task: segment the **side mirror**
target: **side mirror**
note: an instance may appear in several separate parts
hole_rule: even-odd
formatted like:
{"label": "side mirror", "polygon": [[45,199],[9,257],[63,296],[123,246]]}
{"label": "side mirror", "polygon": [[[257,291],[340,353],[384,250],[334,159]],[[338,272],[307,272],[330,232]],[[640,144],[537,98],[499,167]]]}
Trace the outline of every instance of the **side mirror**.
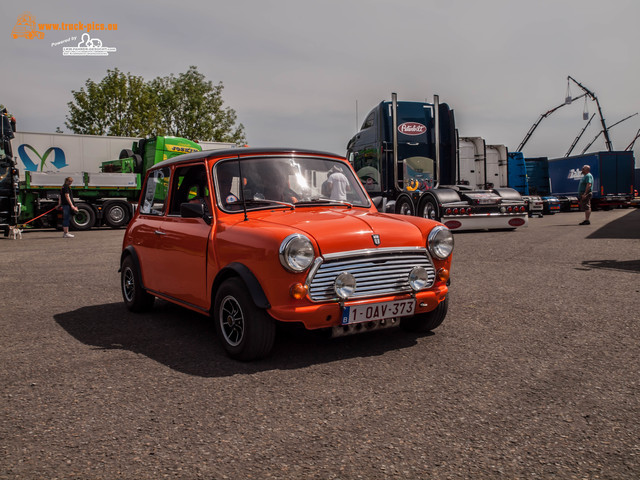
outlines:
{"label": "side mirror", "polygon": [[185,202],[180,205],[180,214],[182,218],[202,218],[210,226],[212,222],[212,217],[206,214],[204,205],[200,202],[194,203],[189,202]]}
{"label": "side mirror", "polygon": [[188,218],[204,218],[204,207],[201,202],[195,203],[185,202],[180,205],[180,213],[181,217]]}

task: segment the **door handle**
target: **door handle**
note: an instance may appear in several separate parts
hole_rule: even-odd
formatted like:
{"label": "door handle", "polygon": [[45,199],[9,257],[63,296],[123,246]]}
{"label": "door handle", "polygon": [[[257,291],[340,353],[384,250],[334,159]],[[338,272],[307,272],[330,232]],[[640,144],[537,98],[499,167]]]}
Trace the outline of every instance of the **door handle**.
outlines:
{"label": "door handle", "polygon": [[158,230],[157,230],[153,232],[157,235],[166,235],[166,233],[162,231]]}

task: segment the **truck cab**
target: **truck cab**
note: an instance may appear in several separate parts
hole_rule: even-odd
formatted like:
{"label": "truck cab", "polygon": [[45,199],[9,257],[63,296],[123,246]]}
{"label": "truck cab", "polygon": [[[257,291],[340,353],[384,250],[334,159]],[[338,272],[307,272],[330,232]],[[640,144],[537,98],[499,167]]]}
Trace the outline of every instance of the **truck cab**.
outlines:
{"label": "truck cab", "polygon": [[10,157],[5,155],[3,150],[0,150],[0,228],[5,236],[9,235],[10,226],[15,226],[19,211],[17,199],[18,191],[18,171],[14,163]]}
{"label": "truck cab", "polygon": [[392,101],[381,101],[366,117],[359,132],[347,144],[347,157],[353,166],[365,188],[380,211],[408,215],[414,215],[441,221],[452,230],[464,230],[500,228],[513,229],[527,223],[526,205],[517,191],[509,188],[478,189],[460,179],[460,168],[458,164],[458,143],[453,110],[445,103],[440,103],[436,95],[433,103],[397,101],[397,95],[392,93]]}

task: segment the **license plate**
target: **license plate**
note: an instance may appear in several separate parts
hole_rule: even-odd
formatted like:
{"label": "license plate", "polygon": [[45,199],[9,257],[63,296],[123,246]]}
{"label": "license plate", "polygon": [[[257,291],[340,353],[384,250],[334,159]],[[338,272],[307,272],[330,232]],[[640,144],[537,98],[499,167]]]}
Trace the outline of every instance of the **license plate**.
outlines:
{"label": "license plate", "polygon": [[402,300],[360,305],[345,306],[343,310],[341,324],[344,325],[386,319],[408,316],[413,315],[415,310],[415,299],[408,299]]}

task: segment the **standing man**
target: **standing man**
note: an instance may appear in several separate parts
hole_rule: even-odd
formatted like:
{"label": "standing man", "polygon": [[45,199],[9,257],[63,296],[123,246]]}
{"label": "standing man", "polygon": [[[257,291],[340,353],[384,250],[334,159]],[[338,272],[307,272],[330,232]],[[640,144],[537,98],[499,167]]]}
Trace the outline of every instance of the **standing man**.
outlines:
{"label": "standing man", "polygon": [[582,168],[583,177],[580,181],[578,189],[578,194],[580,206],[580,210],[584,211],[585,215],[585,220],[579,224],[582,225],[590,225],[591,203],[593,183],[593,176],[590,172],[590,166],[585,164]]}
{"label": "standing man", "polygon": [[69,233],[71,211],[78,212],[78,208],[74,204],[70,187],[73,181],[73,177],[67,177],[61,189],[59,198],[58,207],[62,206],[63,214],[63,220],[62,224],[63,228],[63,238],[72,238],[75,236]]}
{"label": "standing man", "polygon": [[347,201],[347,193],[349,190],[349,182],[346,176],[342,172],[341,168],[335,165],[329,170],[329,175],[327,180],[330,191],[330,200]]}

